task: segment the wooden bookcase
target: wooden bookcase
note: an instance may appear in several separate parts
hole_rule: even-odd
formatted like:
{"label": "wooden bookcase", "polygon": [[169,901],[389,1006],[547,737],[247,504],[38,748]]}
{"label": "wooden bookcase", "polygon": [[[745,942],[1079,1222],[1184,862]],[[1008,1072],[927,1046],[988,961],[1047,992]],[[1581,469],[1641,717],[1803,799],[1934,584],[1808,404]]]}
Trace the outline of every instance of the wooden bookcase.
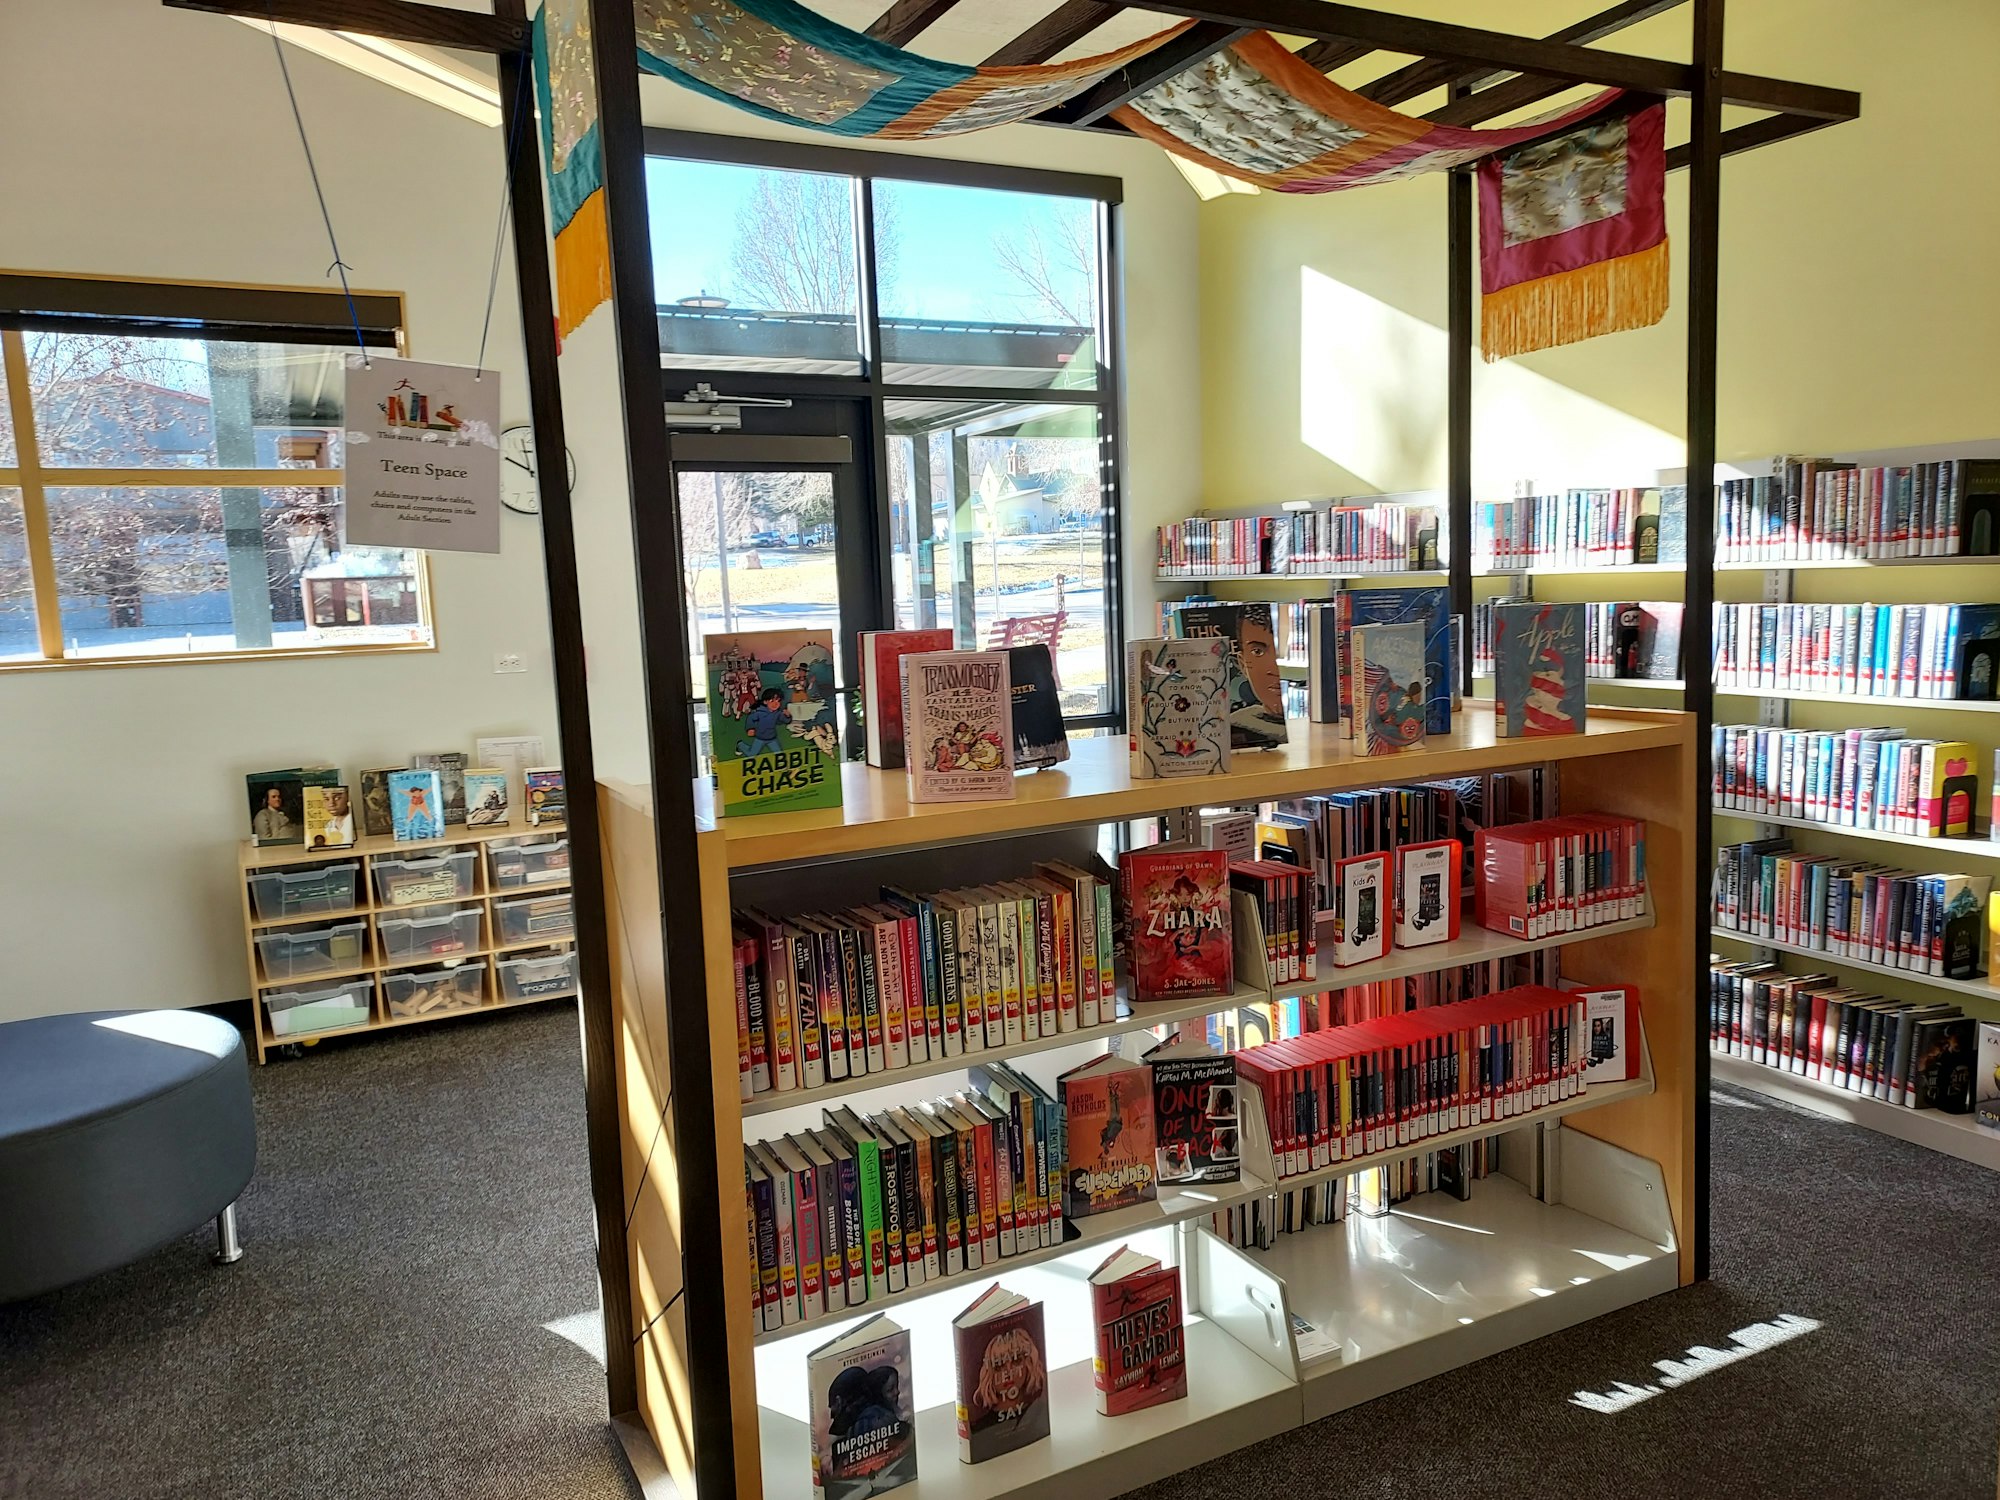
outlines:
{"label": "wooden bookcase", "polygon": [[[698,787],[697,867],[660,889],[650,796],[625,785],[599,785],[610,919],[639,1407],[671,1471],[691,1472],[698,1430],[733,1429],[739,1496],[791,1496],[807,1489],[806,1351],[880,1310],[913,1330],[920,1482],[925,1496],[1111,1495],[1540,1335],[1692,1281],[1698,995],[1691,959],[1696,908],[1694,718],[1678,713],[1594,709],[1585,735],[1545,740],[1496,740],[1490,716],[1470,712],[1423,750],[1394,758],[1356,758],[1336,728],[1292,720],[1286,748],[1241,756],[1231,775],[1193,782],[1131,781],[1123,736],[1078,740],[1066,766],[1021,776],[1014,801],[910,806],[902,776],[848,763],[841,810],[716,820]],[[1015,1057],[1045,1080],[1122,1033],[1288,994],[1444,968],[1563,944],[1566,977],[1641,986],[1642,1076],[1468,1134],[1503,1134],[1501,1169],[1464,1200],[1430,1193],[1390,1215],[1281,1235],[1271,1250],[1237,1250],[1207,1231],[1212,1210],[1271,1190],[1254,1166],[1255,1121],[1245,1117],[1246,1178],[1200,1199],[1184,1194],[1074,1225],[1066,1242],[776,1332],[752,1326],[749,1227],[741,1192],[722,1193],[719,1224],[683,1220],[675,1178],[691,1152],[711,1152],[722,1183],[741,1184],[743,1143],[818,1123],[822,1107],[843,1101],[869,1110],[955,1088],[968,1062]],[[807,1090],[738,1099],[729,908],[745,902],[789,910],[856,901],[885,881],[924,888],[979,881],[1095,839],[1101,825],[1211,806],[1543,766],[1564,811],[1613,810],[1649,820],[1649,912],[1606,928],[1524,943],[1467,924],[1458,941],[1409,951],[1305,985],[1264,988],[1252,964],[1231,997],[1158,1006],[1137,1005],[1102,1027]],[[948,1321],[994,1279],[1047,1303],[1054,1434],[1049,1442],[977,1467],[957,1461]],[[1127,1238],[1182,1265],[1189,1309],[1189,1399],[1114,1420],[1094,1413],[1082,1273]],[[705,936],[708,1056],[671,1057],[659,914],[663,897],[699,903]],[[697,1412],[689,1401],[692,1321],[726,1333],[728,1410]],[[666,1105],[676,1068],[706,1070],[714,1088],[714,1128],[697,1141]],[[1298,1311],[1341,1340],[1340,1355],[1301,1363],[1286,1314]],[[1343,1176],[1451,1143],[1435,1139],[1312,1175]]]}
{"label": "wooden bookcase", "polygon": [[[370,836],[345,849],[310,850],[298,845],[259,846],[247,840],[240,844],[238,885],[255,1017],[255,1043],[260,1064],[276,1047],[577,996],[573,916],[567,931],[511,940],[502,930],[501,905],[520,898],[568,893],[567,836],[563,826],[453,829],[441,838],[413,842]],[[366,1021],[284,1034],[274,1030],[266,997],[281,993],[330,989],[348,980],[365,980],[370,990]],[[279,934],[310,932],[336,924],[360,928],[349,960],[280,977],[268,969],[258,943]],[[352,906],[313,898],[304,910],[266,916],[253,889],[261,877],[307,873],[350,864],[355,866]],[[466,999],[418,1014],[393,1014],[384,982],[396,976],[473,963],[484,966],[478,985],[466,987]],[[434,860],[456,854],[471,856],[460,864],[468,876],[449,896],[401,903],[383,900],[378,874],[406,862]],[[449,914],[474,917],[477,939],[448,950],[391,955],[385,943],[381,924],[411,918],[429,919]],[[501,983],[500,963],[548,955],[568,958],[568,984],[545,992],[510,998]],[[496,872],[496,853],[510,845],[561,846],[561,875],[504,885]]]}

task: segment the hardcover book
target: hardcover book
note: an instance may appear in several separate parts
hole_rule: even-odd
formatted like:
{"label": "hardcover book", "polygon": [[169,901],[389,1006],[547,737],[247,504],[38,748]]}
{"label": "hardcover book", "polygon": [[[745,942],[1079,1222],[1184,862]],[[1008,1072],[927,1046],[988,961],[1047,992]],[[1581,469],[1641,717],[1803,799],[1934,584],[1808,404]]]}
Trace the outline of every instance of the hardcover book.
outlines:
{"label": "hardcover book", "polygon": [[299,768],[250,773],[246,778],[250,841],[259,847],[302,843],[304,838],[303,777]]}
{"label": "hardcover book", "polygon": [[841,803],[840,754],[832,634],[825,630],[783,630],[704,636],[711,751],[723,814],[756,814],[836,807]]}
{"label": "hardcover book", "polygon": [[324,786],[313,784],[302,787],[302,803],[306,846],[317,849],[344,848],[355,845],[356,831],[349,790],[346,786]]}
{"label": "hardcover book", "polygon": [[445,824],[442,814],[443,796],[440,773],[434,769],[410,769],[391,772],[389,780],[393,836],[398,841],[415,841],[436,839],[444,836]]}
{"label": "hardcover book", "polygon": [[899,663],[902,656],[916,652],[948,651],[954,647],[954,632],[949,628],[860,632],[857,640],[862,666],[866,764],[886,769],[901,769],[906,761],[901,682]]}
{"label": "hardcover book", "polygon": [[1370,756],[1392,754],[1422,746],[1426,735],[1426,689],[1423,627],[1414,623],[1357,625],[1348,637],[1353,662],[1350,677],[1352,734],[1361,753]]}
{"label": "hardcover book", "polygon": [[563,770],[559,767],[530,767],[523,770],[526,820],[530,826],[563,823],[566,819],[566,796]]}
{"label": "hardcover book", "polygon": [[474,759],[479,766],[500,770],[507,775],[510,806],[525,806],[525,768],[541,765],[547,758],[544,739],[540,736],[526,735],[481,736],[475,740]]}
{"label": "hardcover book", "polygon": [[1228,642],[1229,720],[1232,746],[1237,749],[1273,748],[1286,742],[1287,735],[1275,632],[1275,606],[1268,602],[1190,604],[1178,610],[1174,616],[1176,633],[1187,640],[1213,636]]}
{"label": "hardcover book", "polygon": [[957,1419],[960,1461],[979,1464],[1050,1436],[1050,1409],[1043,1306],[994,1284],[953,1321],[957,1383]]}
{"label": "hardcover book", "polygon": [[1190,640],[1146,639],[1128,645],[1128,678],[1131,775],[1135,779],[1166,779],[1223,774],[1230,768],[1231,733],[1229,725],[1228,646],[1221,638],[1207,637]]}
{"label": "hardcover book", "polygon": [[[1333,596],[1337,633],[1344,647],[1350,629],[1366,625],[1407,624],[1420,628],[1422,677],[1427,686],[1422,700],[1424,722],[1428,734],[1444,734],[1450,732],[1452,704],[1452,621],[1447,588],[1423,587],[1411,589],[1381,588],[1348,590]],[[1351,714],[1350,660],[1338,662],[1343,718]]]}
{"label": "hardcover book", "polygon": [[1099,1413],[1116,1416],[1186,1397],[1187,1389],[1182,1292],[1178,1266],[1162,1266],[1157,1259],[1120,1246],[1090,1277],[1096,1338],[1093,1372]]}
{"label": "hardcover book", "polygon": [[877,1317],[810,1352],[806,1359],[811,1402],[811,1464],[814,1496],[827,1500],[858,1500],[910,1483],[918,1476],[909,1332],[886,1317]]}
{"label": "hardcover book", "polygon": [[366,768],[359,773],[361,832],[370,837],[390,837],[393,833],[393,820],[388,778],[404,767]]}
{"label": "hardcover book", "polygon": [[465,822],[467,827],[499,827],[508,825],[510,813],[510,776],[505,770],[496,768],[469,768],[464,772]]}
{"label": "hardcover book", "polygon": [[1062,1193],[1064,1214],[1074,1220],[1156,1199],[1153,1099],[1148,1070],[1140,1064],[1107,1052],[1058,1076],[1057,1083],[1068,1138]]}
{"label": "hardcover book", "polygon": [[1049,646],[1041,643],[1007,647],[1016,768],[1045,768],[1069,759],[1070,753],[1053,659]]}
{"label": "hardcover book", "polygon": [[1158,845],[1127,852],[1120,857],[1133,1000],[1195,999],[1229,993],[1233,986],[1233,938],[1227,853],[1181,845]]}
{"label": "hardcover book", "polygon": [[414,754],[409,762],[412,769],[430,769],[439,772],[442,791],[443,822],[449,825],[463,825],[466,819],[464,773],[467,767],[467,756],[461,752]]}
{"label": "hardcover book", "polygon": [[1156,1183],[1167,1186],[1239,1181],[1240,1173],[1235,1057],[1213,1051],[1199,1041],[1183,1036],[1148,1051],[1143,1058],[1152,1071]]}
{"label": "hardcover book", "polygon": [[903,703],[908,749],[906,769],[909,799],[914,802],[1012,799],[1015,795],[1014,751],[1008,654],[1003,651],[946,651],[905,654],[898,663],[903,677]]}
{"label": "hardcover book", "polygon": [[1582,733],[1586,724],[1584,605],[1502,600],[1494,606],[1493,632],[1496,733],[1503,737],[1538,737]]}
{"label": "hardcover book", "polygon": [[1682,644],[1684,605],[1678,602],[1660,601],[1640,601],[1637,606],[1639,612],[1636,669],[1628,674],[1644,680],[1673,681],[1683,677]]}
{"label": "hardcover book", "polygon": [[1914,1046],[1913,1070],[1916,1087],[1915,1108],[1935,1108],[1947,1114],[1972,1114],[1976,1092],[1973,1074],[1978,1023],[1971,1017],[1955,1016],[1919,1022]]}

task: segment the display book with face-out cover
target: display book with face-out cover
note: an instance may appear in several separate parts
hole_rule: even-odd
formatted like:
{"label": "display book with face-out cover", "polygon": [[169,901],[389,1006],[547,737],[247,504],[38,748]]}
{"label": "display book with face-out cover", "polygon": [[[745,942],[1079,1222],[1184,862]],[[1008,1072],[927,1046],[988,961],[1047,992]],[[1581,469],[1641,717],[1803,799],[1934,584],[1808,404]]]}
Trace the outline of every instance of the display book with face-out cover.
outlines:
{"label": "display book with face-out cover", "polygon": [[814,1500],[856,1500],[913,1482],[917,1477],[916,1432],[909,1332],[888,1318],[880,1316],[813,1350],[806,1358],[811,1405],[811,1466]]}
{"label": "display book with face-out cover", "polygon": [[1186,604],[1173,612],[1175,634],[1184,639],[1220,638],[1228,642],[1228,692],[1231,747],[1239,750],[1273,748],[1287,743],[1287,733],[1275,627],[1275,605],[1267,601]]}
{"label": "display book with face-out cover", "polygon": [[1170,842],[1124,852],[1119,861],[1133,1000],[1137,1001],[1192,999],[1229,993],[1234,983],[1233,927],[1228,856],[1225,851],[1204,849],[1182,842]]}
{"label": "display book with face-out cover", "polygon": [[830,630],[785,630],[704,635],[711,754],[722,813],[731,815],[840,807],[842,794],[834,660]]}
{"label": "display book with face-out cover", "polygon": [[1050,1403],[1043,1307],[994,1283],[953,1321],[956,1362],[956,1410],[960,1461],[970,1464],[984,1462],[1049,1437]]}
{"label": "display book with face-out cover", "polygon": [[1229,643],[1218,636],[1188,640],[1149,638],[1127,642],[1128,729],[1132,779],[1172,779],[1223,774],[1230,769]]}
{"label": "display book with face-out cover", "polygon": [[1140,1063],[1107,1052],[1057,1076],[1057,1090],[1067,1130],[1062,1188],[1063,1212],[1072,1221],[1157,1199],[1154,1106],[1150,1069]]}
{"label": "display book with face-out cover", "polygon": [[907,796],[912,803],[1012,799],[1015,795],[1011,684],[1007,651],[942,651],[905,654],[899,661],[906,747]]}
{"label": "display book with face-out cover", "polygon": [[1099,1413],[1115,1417],[1187,1396],[1187,1387],[1182,1290],[1179,1270],[1121,1245],[1090,1276],[1096,1345],[1092,1369]]}

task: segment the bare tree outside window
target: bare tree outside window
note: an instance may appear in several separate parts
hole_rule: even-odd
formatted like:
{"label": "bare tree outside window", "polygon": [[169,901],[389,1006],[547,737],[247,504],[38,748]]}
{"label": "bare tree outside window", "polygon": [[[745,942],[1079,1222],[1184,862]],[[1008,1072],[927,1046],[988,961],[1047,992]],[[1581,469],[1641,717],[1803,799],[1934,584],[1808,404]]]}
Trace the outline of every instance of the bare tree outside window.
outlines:
{"label": "bare tree outside window", "polygon": [[[769,312],[810,313],[854,317],[859,306],[852,181],[848,179],[807,173],[759,172],[747,200],[738,210],[731,250],[730,300],[737,306]],[[876,272],[879,285],[893,280],[896,264],[896,237],[892,223],[886,233],[879,217],[876,230]]]}
{"label": "bare tree outside window", "polygon": [[1062,204],[1052,212],[1019,221],[992,234],[994,260],[1019,287],[1011,296],[1030,320],[1087,328],[1095,327],[1097,300],[1096,274],[1097,246],[1095,216],[1088,204]]}

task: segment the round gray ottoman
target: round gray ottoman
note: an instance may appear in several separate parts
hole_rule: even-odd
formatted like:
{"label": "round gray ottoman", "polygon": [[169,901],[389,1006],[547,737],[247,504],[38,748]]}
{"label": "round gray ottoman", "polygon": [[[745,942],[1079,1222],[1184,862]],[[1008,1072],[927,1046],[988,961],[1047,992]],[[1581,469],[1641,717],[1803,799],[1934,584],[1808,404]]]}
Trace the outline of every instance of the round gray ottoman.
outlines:
{"label": "round gray ottoman", "polygon": [[64,1014],[0,1024],[0,1215],[0,1302],[24,1298],[124,1265],[214,1218],[218,1228],[220,1260],[237,1258],[233,1205],[254,1171],[256,1145],[247,1062],[237,1030],[213,1016],[181,1011]]}

